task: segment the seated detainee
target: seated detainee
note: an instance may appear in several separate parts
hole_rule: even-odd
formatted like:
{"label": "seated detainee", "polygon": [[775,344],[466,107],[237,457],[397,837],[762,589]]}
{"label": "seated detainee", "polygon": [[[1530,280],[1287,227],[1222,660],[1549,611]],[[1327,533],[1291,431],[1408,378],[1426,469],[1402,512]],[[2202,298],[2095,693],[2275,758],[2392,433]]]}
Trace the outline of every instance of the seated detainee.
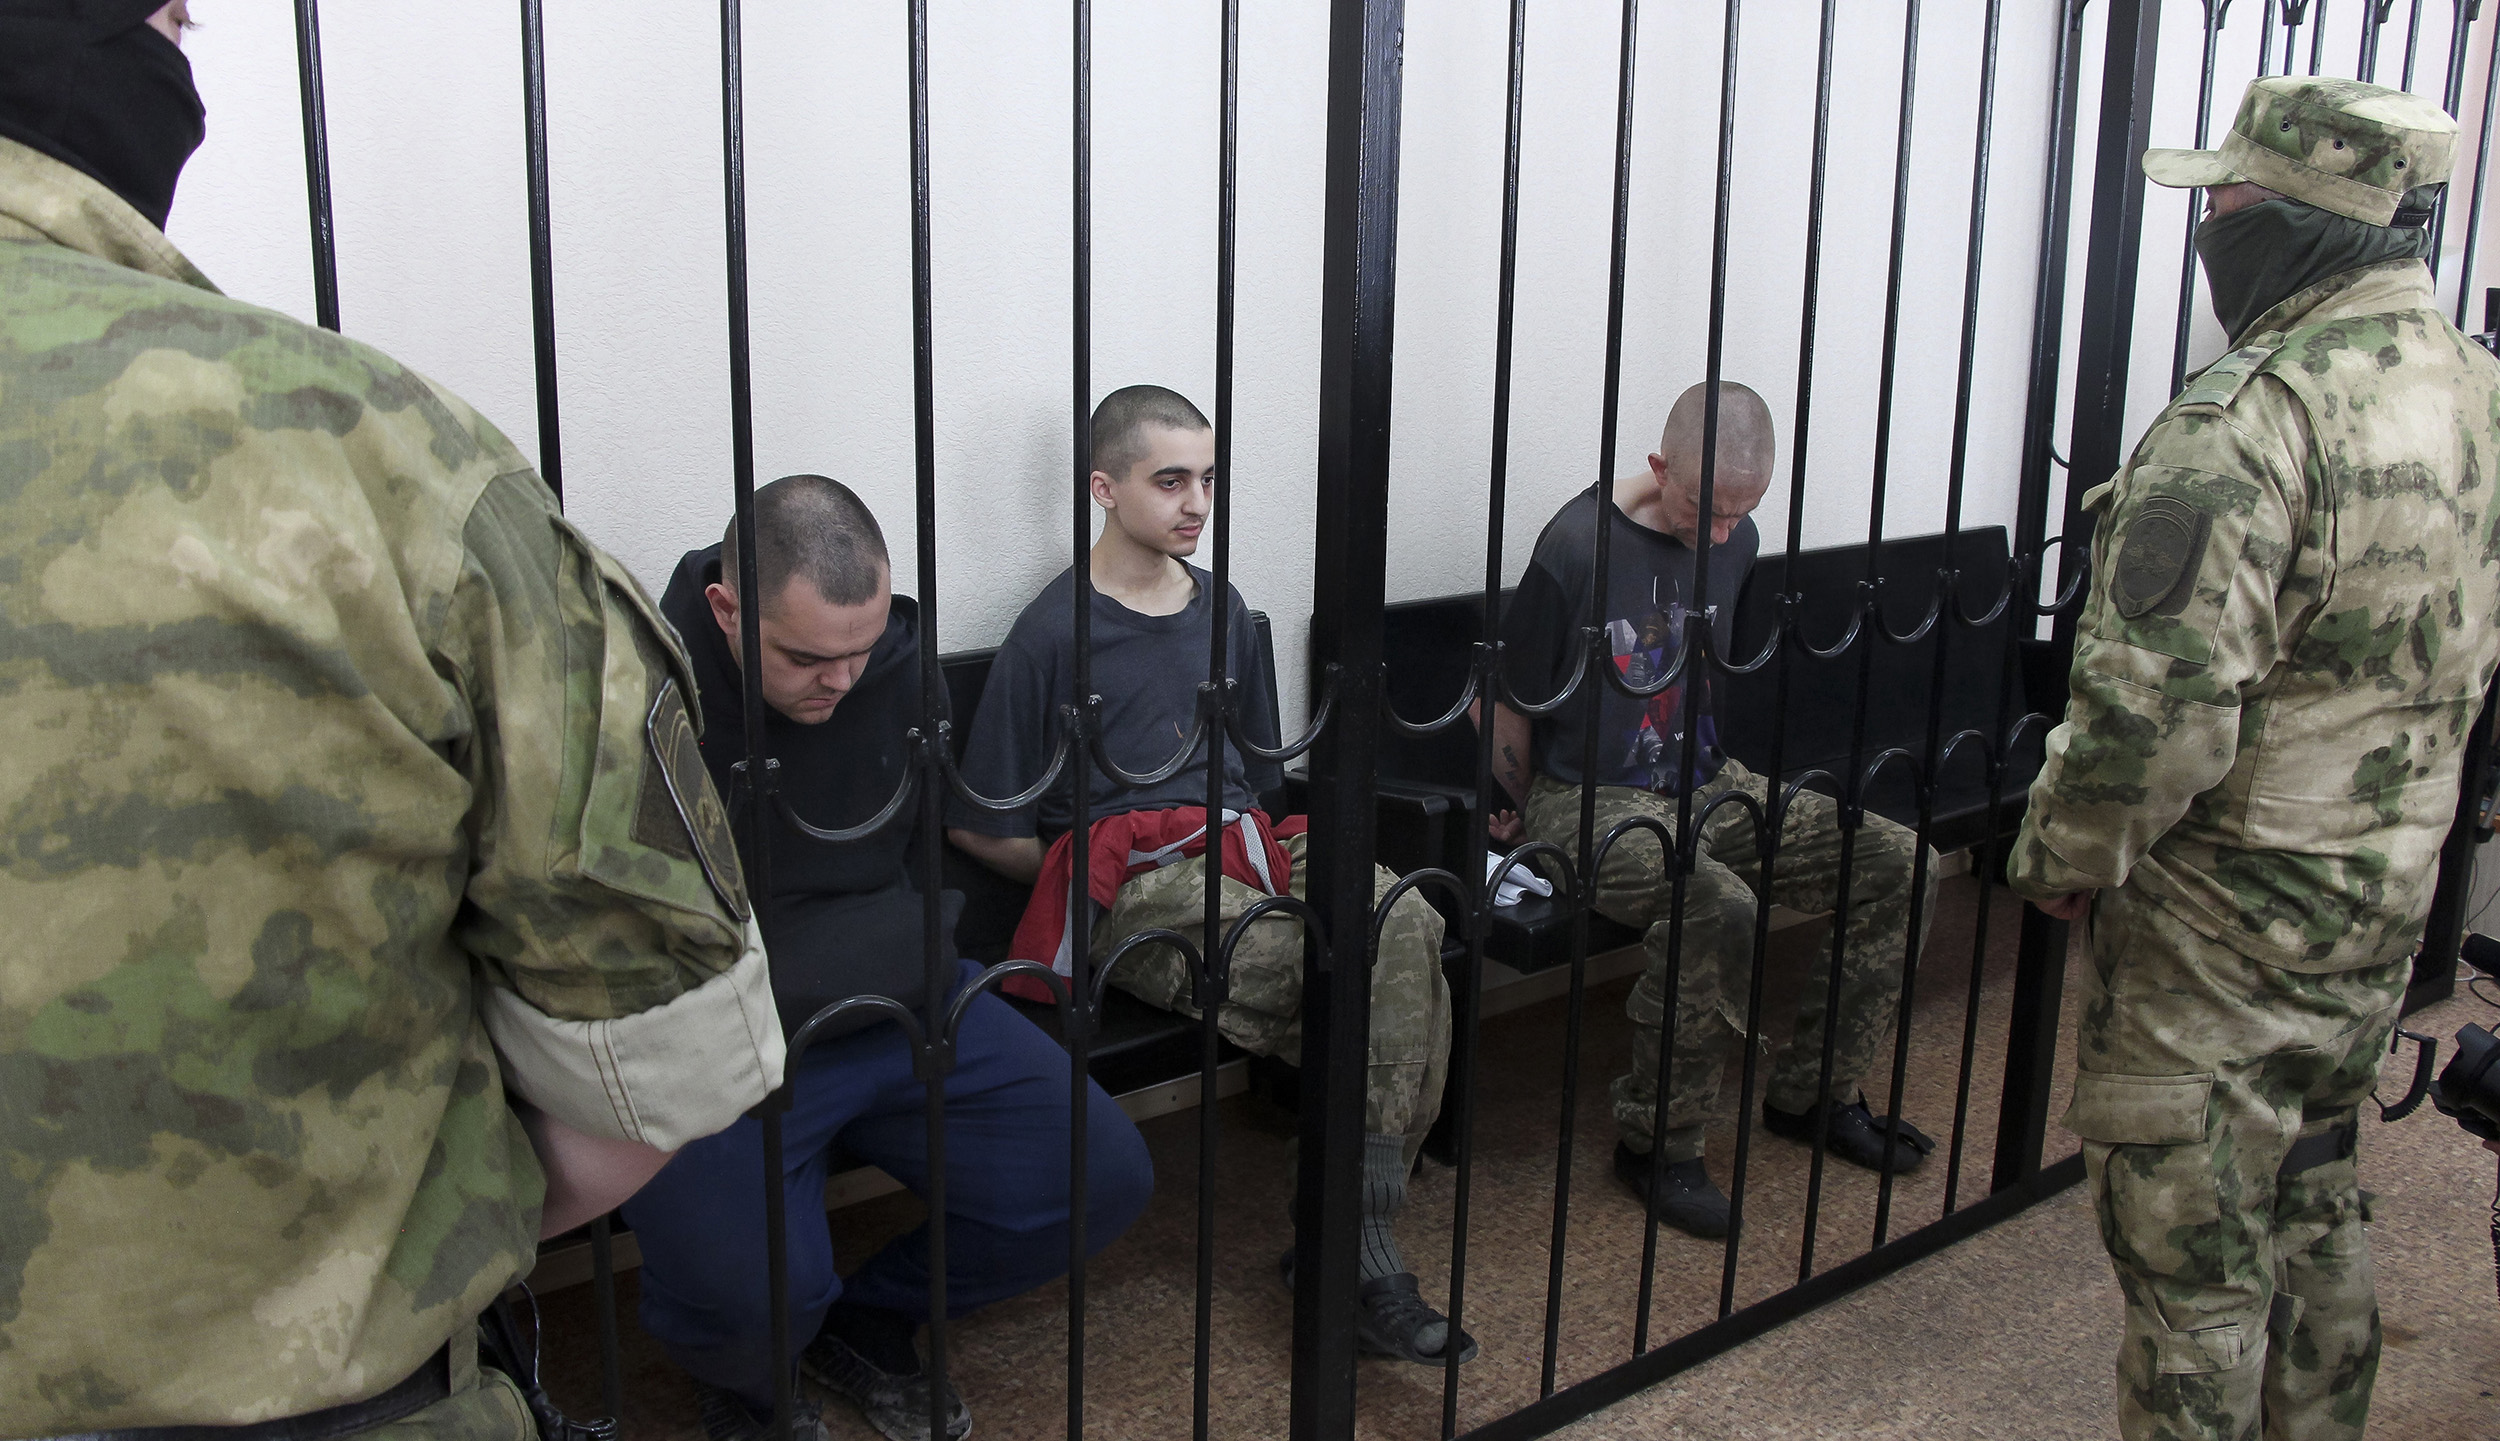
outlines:
{"label": "seated detainee", "polygon": [[[1699,514],[1705,385],[1694,385],[1676,400],[1647,469],[1613,482],[1608,596],[1602,615],[1589,612],[1599,499],[1593,490],[1574,496],[1547,524],[1501,624],[1510,693],[1533,705],[1557,694],[1570,677],[1585,626],[1603,625],[1615,667],[1628,684],[1650,685],[1676,661],[1691,607],[1715,608],[1714,636],[1724,655],[1739,586],[1759,547],[1751,513],[1770,485],[1777,447],[1767,406],[1749,387],[1721,383],[1712,515]],[[1730,1051],[1742,1044],[1761,867],[1754,821],[1732,804],[1698,826],[1700,847],[1687,888],[1675,1040],[1664,1127],[1657,1125],[1657,1060],[1667,975],[1673,876],[1654,835],[1629,831],[1611,850],[1594,885],[1597,911],[1642,931],[1648,963],[1625,1006],[1634,1028],[1631,1071],[1613,1081],[1617,1175],[1664,1223],[1705,1239],[1726,1235],[1730,1205],[1702,1163],[1703,1135]],[[1680,796],[1690,785],[1696,822],[1711,799],[1735,790],[1764,802],[1768,784],[1719,747],[1708,668],[1643,701],[1625,697],[1591,674],[1572,703],[1532,722],[1506,706],[1497,706],[1495,776],[1521,808],[1495,817],[1496,841],[1533,837],[1576,855],[1592,695],[1603,695],[1595,741],[1595,841],[1629,817],[1652,816],[1673,832]],[[1912,891],[1915,834],[1869,811],[1856,835],[1850,872],[1831,1090],[1817,1094],[1831,959],[1822,948],[1798,996],[1793,1032],[1770,1066],[1763,1124],[1776,1135],[1810,1141],[1820,1118],[1832,1154],[1870,1169],[1913,1170],[1933,1144],[1907,1121],[1889,1142],[1857,1084],[1892,1041]],[[1838,901],[1843,838],[1836,801],[1805,790],[1789,806],[1774,867],[1770,900],[1801,913],[1832,911]],[[1699,683],[1689,778],[1677,774],[1685,750],[1686,686]],[[1696,547],[1709,532],[1708,595],[1693,600]],[[1660,1193],[1649,1196],[1651,1148],[1665,1147]],[[1923,917],[1932,918],[1935,869],[1931,855]]]}
{"label": "seated detainee", "polygon": [[[1229,661],[1254,738],[1269,746],[1266,685],[1249,608],[1237,591],[1215,598],[1208,573],[1186,564],[1209,514],[1214,451],[1210,425],[1187,399],[1157,386],[1131,386],[1106,397],[1091,419],[1092,495],[1106,518],[1091,557],[1092,690],[1102,698],[1103,753],[1134,774],[1172,761],[1195,723],[1197,686],[1207,673],[1213,607],[1229,606]],[[1371,992],[1358,1339],[1367,1353],[1439,1365],[1451,1331],[1446,1318],[1425,1303],[1391,1232],[1412,1166],[1439,1109],[1449,1047],[1449,999],[1439,962],[1441,918],[1412,894],[1401,898],[1381,936]],[[1090,920],[1090,955],[1098,965],[1128,936],[1165,926],[1203,945],[1206,751],[1158,785],[1127,790],[1079,757],[1089,788],[1096,913]],[[1021,612],[990,672],[961,766],[967,783],[984,796],[1017,795],[1042,775],[1059,741],[1059,706],[1074,703],[1073,571],[1063,571]],[[1015,951],[1065,970],[1072,786],[1061,783],[1035,805],[1003,814],[951,801],[948,835],[966,852],[1013,880],[1037,884]],[[1218,1026],[1243,1050],[1299,1064],[1303,945],[1300,924],[1282,918],[1250,926],[1236,947]],[[1303,894],[1303,817],[1270,824],[1256,797],[1282,783],[1278,766],[1250,760],[1227,737],[1221,747],[1223,805],[1243,844],[1220,882],[1220,915],[1227,924],[1284,884]],[[1198,1017],[1187,961],[1170,946],[1149,946],[1124,957],[1110,982],[1156,1007]],[[1474,1356],[1475,1342],[1459,1334],[1461,1360]],[[1124,880],[1105,853],[1128,856]],[[1395,882],[1378,870],[1376,897]]]}
{"label": "seated detainee", "polygon": [[[854,826],[874,816],[903,780],[921,700],[915,601],[891,594],[887,549],[873,516],[847,487],[817,475],[778,479],[755,494],[763,693],[779,789],[799,815],[821,827]],[[904,1028],[881,1009],[867,1010],[789,1060],[792,1102],[783,1122],[792,1339],[801,1373],[850,1401],[888,1438],[927,1441],[929,1392],[915,1335],[929,1315],[929,1237],[926,1225],[881,1248],[846,1279],[836,1274],[823,1195],[832,1153],[876,1165],[925,1198],[929,1180],[925,1096]],[[1060,1045],[993,994],[965,1010],[946,1087],[946,1271],[949,1319],[1056,1279],[1068,1264],[1070,1153],[1069,1060]],[[779,1359],[770,1355],[761,1125],[752,1117],[682,1151],[624,1211],[643,1252],[641,1323],[695,1377],[705,1433],[714,1441],[763,1435]],[[911,869],[917,805],[906,805],[883,830],[846,844],[819,843],[778,817],[770,835],[771,887],[758,906],[784,1025],[793,1029],[822,1006],[853,996],[889,996],[925,1015],[923,897]],[[736,795],[732,766],[745,757],[734,527],[729,542],[685,555],[660,607],[685,639],[701,696],[704,760],[724,796]],[[1089,1086],[1087,1245],[1098,1250],[1133,1222],[1152,1192],[1151,1164],[1133,1123],[1099,1088]],[[965,1436],[971,1418],[949,1383],[949,1437]],[[799,1441],[824,1435],[813,1405],[803,1407]],[[958,959],[956,990],[979,969]]]}

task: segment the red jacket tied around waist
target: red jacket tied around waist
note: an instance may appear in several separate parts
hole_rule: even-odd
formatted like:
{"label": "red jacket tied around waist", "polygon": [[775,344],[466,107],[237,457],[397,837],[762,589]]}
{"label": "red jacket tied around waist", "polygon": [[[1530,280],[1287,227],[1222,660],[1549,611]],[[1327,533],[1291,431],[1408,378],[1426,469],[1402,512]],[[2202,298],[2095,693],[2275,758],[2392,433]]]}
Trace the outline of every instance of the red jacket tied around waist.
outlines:
{"label": "red jacket tied around waist", "polygon": [[[1207,843],[1206,812],[1197,806],[1127,812],[1098,819],[1089,830],[1087,892],[1095,907],[1109,909],[1127,879],[1203,856]],[[1073,976],[1069,892],[1074,863],[1074,831],[1061,835],[1048,850],[1010,947],[1010,958],[1045,963],[1061,976]],[[1307,817],[1294,816],[1277,825],[1261,811],[1221,812],[1221,874],[1270,896],[1289,893],[1293,861],[1280,842],[1307,830]],[[1030,974],[1017,974],[1001,983],[1009,994],[1044,1004],[1053,1001],[1049,986]],[[1090,934],[1093,915],[1083,921]]]}

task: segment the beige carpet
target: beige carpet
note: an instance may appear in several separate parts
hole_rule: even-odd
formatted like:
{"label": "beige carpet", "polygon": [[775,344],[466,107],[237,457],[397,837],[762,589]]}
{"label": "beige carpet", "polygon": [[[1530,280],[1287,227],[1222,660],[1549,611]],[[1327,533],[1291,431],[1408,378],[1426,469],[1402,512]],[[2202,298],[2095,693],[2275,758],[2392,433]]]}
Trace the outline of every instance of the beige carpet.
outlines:
{"label": "beige carpet", "polygon": [[[1570,1437],[2082,1437],[2111,1435],[2107,1377],[2118,1326],[2115,1290],[2079,1189],[1580,1423]],[[2487,1233],[2493,1159],[2428,1109],[2411,1121],[2364,1135],[2364,1182],[2382,1197],[2375,1231],[2390,1340],[2373,1429],[2388,1437],[2491,1438],[2500,1373],[2500,1320]],[[1538,1396],[1565,1008],[1555,1002],[1488,1021],[1470,1232],[1467,1323],[1485,1349],[1461,1374],[1460,1429],[1491,1421]],[[1190,1435],[1197,1118],[1185,1113],[1146,1124],[1160,1185],[1146,1216],[1088,1268],[1086,1434],[1106,1439]],[[1215,1436],[1261,1438],[1285,1434],[1288,1303],[1273,1266],[1286,1241],[1284,1168],[1291,1118],[1250,1095],[1226,1103],[1216,1169],[1220,1210],[1210,1388]],[[1603,1092],[1630,1044],[1619,983],[1589,993],[1556,1368],[1564,1386],[1631,1356],[1644,1227],[1608,1169],[1613,1135]],[[973,1409],[977,1436],[1018,1440],[1066,1434],[1066,1287],[1061,1283],[995,1307],[954,1327],[954,1372]],[[1920,982],[1904,1111],[1950,1147],[1976,884],[1949,882]],[[1750,1224],[1733,1297],[1740,1307],[1794,1282],[1804,1229],[1805,1148],[1760,1136],[1748,1174]],[[1984,1194],[2010,987],[2014,915],[2001,889],[1993,899],[1960,1205]],[[1655,1346],[1717,1315],[1723,1248],[1662,1231],[1649,1336]],[[623,1284],[628,1437],[697,1437],[686,1383],[632,1323],[632,1275]],[[1440,1374],[1375,1360],[1360,1369],[1360,1436],[1422,1440],[1440,1435]],[[550,1389],[579,1413],[597,1409],[590,1287],[548,1298]],[[1427,1162],[1400,1230],[1429,1296],[1447,1294],[1455,1174]],[[1827,1174],[1814,1255],[1818,1272],[1864,1250],[1872,1241],[1877,1187],[1866,1173],[1835,1167]],[[854,1258],[917,1219],[917,1202],[899,1195],[836,1214],[837,1253]],[[1942,1215],[1948,1157],[1895,1186],[1889,1235]],[[1824,928],[1775,935],[1769,976],[1775,1022]],[[2462,1021],[2500,1014],[2463,995],[2414,1023],[2444,1035]],[[1728,1184],[1732,1126],[1711,1138],[1713,1171]],[[838,1407],[829,1413],[837,1438],[874,1436]],[[2052,1131],[2052,1153],[2071,1151],[2072,1139]]]}

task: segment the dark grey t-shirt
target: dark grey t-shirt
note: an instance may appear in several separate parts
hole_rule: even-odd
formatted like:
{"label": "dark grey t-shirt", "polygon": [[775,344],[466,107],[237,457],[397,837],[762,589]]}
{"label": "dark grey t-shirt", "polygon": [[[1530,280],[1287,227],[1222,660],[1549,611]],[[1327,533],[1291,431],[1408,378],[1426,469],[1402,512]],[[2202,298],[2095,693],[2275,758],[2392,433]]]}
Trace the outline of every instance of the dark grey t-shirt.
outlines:
{"label": "dark grey t-shirt", "polygon": [[[1602,618],[1590,615],[1599,498],[1593,489],[1564,504],[1545,528],[1502,621],[1505,674],[1514,696],[1531,704],[1551,699],[1571,676],[1583,627],[1602,624],[1615,667],[1629,684],[1649,685],[1673,663],[1680,647],[1693,583],[1695,551],[1672,536],[1638,525],[1607,499],[1611,514],[1609,593]],[[1603,694],[1595,776],[1600,783],[1678,794],[1676,768],[1684,747],[1685,686],[1700,683],[1691,782],[1697,786],[1715,776],[1723,765],[1708,675],[1688,673],[1678,684],[1645,699],[1626,698],[1594,675],[1557,713],[1533,721],[1534,768],[1568,784],[1580,784],[1592,694]],[[1722,656],[1731,642],[1735,596],[1759,548],[1758,531],[1748,517],[1722,543],[1710,547],[1707,606],[1716,608],[1713,633]]]}
{"label": "dark grey t-shirt", "polygon": [[[1192,566],[1197,591],[1185,609],[1168,616],[1142,616],[1097,591],[1092,602],[1092,692],[1102,698],[1103,750],[1122,769],[1135,773],[1157,770],[1177,756],[1195,721],[1198,685],[1207,677],[1213,577]],[[1018,794],[1039,779],[1060,741],[1060,707],[1074,702],[1075,649],[1071,609],[1072,571],[1063,571],[1022,611],[991,668],[960,765],[972,789],[990,797]],[[1236,589],[1229,594],[1228,673],[1238,681],[1238,708],[1247,734],[1264,747],[1278,744],[1269,718],[1275,706],[1249,609]],[[1189,764],[1153,787],[1122,789],[1086,757],[1071,757],[1071,767],[1089,778],[1091,817],[1206,803],[1204,741]],[[1066,777],[1035,805],[1009,812],[987,811],[950,796],[946,824],[989,835],[1053,839],[1070,826],[1072,789]],[[1283,783],[1280,764],[1249,760],[1227,739],[1222,746],[1225,807],[1245,811]]]}

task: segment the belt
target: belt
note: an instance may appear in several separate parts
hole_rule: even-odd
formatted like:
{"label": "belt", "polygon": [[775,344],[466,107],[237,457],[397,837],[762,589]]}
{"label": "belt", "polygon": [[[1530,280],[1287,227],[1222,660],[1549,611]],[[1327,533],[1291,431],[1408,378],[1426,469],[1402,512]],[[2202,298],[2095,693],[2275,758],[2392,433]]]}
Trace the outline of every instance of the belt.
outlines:
{"label": "belt", "polygon": [[2296,1140],[2287,1152],[2278,1170],[2278,1180],[2351,1157],[2356,1154],[2358,1125],[2356,1113],[2327,1130]]}
{"label": "belt", "polygon": [[399,1420],[450,1397],[450,1357],[447,1343],[408,1377],[380,1395],[300,1415],[237,1425],[184,1425],[124,1428],[73,1434],[53,1441],[330,1441]]}

